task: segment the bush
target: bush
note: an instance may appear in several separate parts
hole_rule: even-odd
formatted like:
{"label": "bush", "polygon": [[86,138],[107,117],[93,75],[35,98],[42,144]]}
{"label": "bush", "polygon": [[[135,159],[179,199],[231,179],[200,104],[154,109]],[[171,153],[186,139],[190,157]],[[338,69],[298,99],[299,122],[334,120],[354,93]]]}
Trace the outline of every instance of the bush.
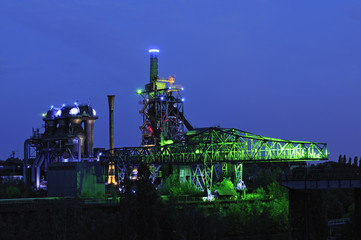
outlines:
{"label": "bush", "polygon": [[165,179],[163,184],[159,189],[159,193],[165,195],[169,195],[172,197],[178,197],[184,195],[189,195],[196,196],[203,195],[203,192],[199,191],[196,187],[195,185],[190,182],[187,181],[183,183],[180,182],[177,173],[174,173],[167,178]]}
{"label": "bush", "polygon": [[13,185],[9,185],[8,187],[7,185],[6,192],[6,197],[9,198],[17,198],[21,197],[21,193],[19,188],[18,187]]}

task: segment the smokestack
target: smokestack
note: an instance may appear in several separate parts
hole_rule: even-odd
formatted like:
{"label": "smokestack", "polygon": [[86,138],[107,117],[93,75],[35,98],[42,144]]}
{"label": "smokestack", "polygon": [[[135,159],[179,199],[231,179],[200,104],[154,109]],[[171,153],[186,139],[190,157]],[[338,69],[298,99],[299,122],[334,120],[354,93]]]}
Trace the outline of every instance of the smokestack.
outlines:
{"label": "smokestack", "polygon": [[112,149],[114,148],[114,117],[113,113],[114,107],[114,101],[115,95],[108,95],[109,112],[109,148]]}
{"label": "smokestack", "polygon": [[150,83],[153,83],[154,79],[156,79],[158,76],[158,56],[159,50],[157,49],[151,49],[149,50],[150,56]]}

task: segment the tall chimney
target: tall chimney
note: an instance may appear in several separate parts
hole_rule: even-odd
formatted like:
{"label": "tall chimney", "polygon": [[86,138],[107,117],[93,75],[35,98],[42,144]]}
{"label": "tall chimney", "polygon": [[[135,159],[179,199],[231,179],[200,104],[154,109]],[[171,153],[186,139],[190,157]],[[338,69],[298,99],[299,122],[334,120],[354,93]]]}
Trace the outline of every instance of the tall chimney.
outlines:
{"label": "tall chimney", "polygon": [[[114,108],[114,101],[115,95],[108,95],[109,112],[109,148],[112,149],[114,148],[114,116],[113,112]],[[113,152],[114,151],[110,152],[113,153]]]}
{"label": "tall chimney", "polygon": [[149,50],[150,56],[150,83],[153,83],[154,81],[158,76],[158,56],[159,50],[157,49],[151,49]]}

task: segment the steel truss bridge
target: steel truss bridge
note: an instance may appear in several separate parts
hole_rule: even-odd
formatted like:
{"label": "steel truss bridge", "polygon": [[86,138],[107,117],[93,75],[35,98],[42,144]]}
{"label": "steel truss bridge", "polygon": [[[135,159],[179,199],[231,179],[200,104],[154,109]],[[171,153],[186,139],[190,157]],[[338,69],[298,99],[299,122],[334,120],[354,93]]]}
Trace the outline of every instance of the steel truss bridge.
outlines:
{"label": "steel truss bridge", "polygon": [[209,189],[212,185],[214,168],[220,168],[224,171],[227,171],[227,167],[234,166],[235,173],[237,181],[242,181],[242,163],[249,163],[274,162],[291,162],[328,160],[327,143],[319,143],[304,141],[294,141],[265,137],[232,128],[220,128],[212,127],[195,129],[186,133],[184,142],[178,142],[159,146],[139,147],[125,147],[108,150],[101,158],[102,162],[114,164],[120,178],[126,176],[126,166],[136,166],[142,163],[153,166],[154,171],[151,174],[156,175],[159,170],[160,166],[169,164],[178,165],[185,165],[192,166],[192,180],[198,187]]}

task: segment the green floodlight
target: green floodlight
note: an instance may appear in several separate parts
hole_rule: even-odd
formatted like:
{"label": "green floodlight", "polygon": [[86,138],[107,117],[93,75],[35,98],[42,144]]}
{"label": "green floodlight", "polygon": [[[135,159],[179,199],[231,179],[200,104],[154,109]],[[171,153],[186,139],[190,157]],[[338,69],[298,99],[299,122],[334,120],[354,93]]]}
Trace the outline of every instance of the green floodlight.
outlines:
{"label": "green floodlight", "polygon": [[136,93],[137,91],[137,94],[142,94],[142,89],[137,89]]}

